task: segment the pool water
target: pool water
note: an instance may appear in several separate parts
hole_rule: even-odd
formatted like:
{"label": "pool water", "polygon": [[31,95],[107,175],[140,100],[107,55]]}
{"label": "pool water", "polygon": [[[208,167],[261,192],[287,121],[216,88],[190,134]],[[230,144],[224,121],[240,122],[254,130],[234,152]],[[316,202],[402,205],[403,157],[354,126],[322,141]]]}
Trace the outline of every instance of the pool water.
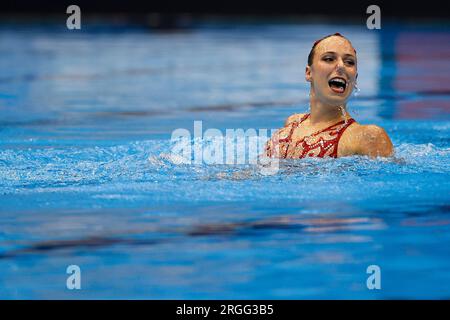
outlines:
{"label": "pool water", "polygon": [[[81,31],[68,31],[64,25],[0,24],[0,299],[412,299],[449,299],[450,295],[450,33],[448,25],[385,24],[381,30],[366,30],[365,25],[236,23],[201,23],[188,30],[159,32],[136,27],[85,25]],[[308,112],[308,85],[304,79],[305,60],[314,39],[339,31],[350,39],[358,51],[360,92],[348,104],[349,113],[360,123],[382,125],[395,144],[395,159],[372,159],[357,157],[281,161],[277,174],[262,175],[257,165],[182,164],[172,154],[171,134],[177,127],[193,131],[194,121],[202,121],[203,129],[276,129],[293,113]],[[81,272],[81,290],[68,290],[66,285],[68,265],[79,265]],[[368,290],[369,265],[379,265],[381,272],[381,290]]]}

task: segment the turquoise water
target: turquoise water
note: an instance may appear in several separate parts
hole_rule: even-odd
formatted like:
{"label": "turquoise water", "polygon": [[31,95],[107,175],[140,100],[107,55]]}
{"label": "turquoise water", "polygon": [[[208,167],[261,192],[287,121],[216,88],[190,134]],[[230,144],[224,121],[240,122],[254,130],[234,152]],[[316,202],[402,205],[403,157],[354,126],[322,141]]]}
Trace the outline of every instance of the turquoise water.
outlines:
{"label": "turquoise water", "polygon": [[[450,137],[450,32],[446,25],[387,25],[376,32],[357,25],[227,24],[202,24],[185,31],[159,33],[137,28],[86,26],[76,33],[54,25],[0,25],[0,298],[7,299],[136,299],[331,299],[450,298]],[[172,131],[180,127],[193,131],[194,121],[201,120],[204,129],[274,129],[280,127],[289,114],[308,111],[308,87],[303,74],[309,48],[316,38],[339,31],[351,39],[358,53],[360,93],[349,102],[348,110],[359,123],[380,125],[389,133],[396,150],[395,158],[371,160],[364,157],[283,161],[276,175],[262,175],[258,165],[180,164],[171,153],[174,143],[170,140]],[[66,267],[74,264],[80,266],[82,290],[66,289]],[[368,265],[381,267],[381,290],[369,290],[366,285]],[[205,146],[212,142],[191,139]]]}

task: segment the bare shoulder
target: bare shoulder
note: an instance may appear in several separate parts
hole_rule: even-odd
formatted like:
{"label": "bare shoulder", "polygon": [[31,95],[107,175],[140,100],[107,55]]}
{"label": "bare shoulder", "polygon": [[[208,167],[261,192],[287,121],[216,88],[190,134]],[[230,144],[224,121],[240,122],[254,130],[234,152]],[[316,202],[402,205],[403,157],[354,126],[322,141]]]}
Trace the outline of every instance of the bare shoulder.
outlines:
{"label": "bare shoulder", "polygon": [[289,126],[292,122],[296,121],[300,121],[303,116],[304,118],[305,113],[297,113],[299,114],[294,114],[288,117],[285,122],[284,126]]}
{"label": "bare shoulder", "polygon": [[354,137],[355,147],[356,154],[365,155],[372,157],[388,157],[393,155],[394,150],[393,145],[388,135],[385,130],[381,127],[376,125],[358,125],[352,127],[352,136]]}

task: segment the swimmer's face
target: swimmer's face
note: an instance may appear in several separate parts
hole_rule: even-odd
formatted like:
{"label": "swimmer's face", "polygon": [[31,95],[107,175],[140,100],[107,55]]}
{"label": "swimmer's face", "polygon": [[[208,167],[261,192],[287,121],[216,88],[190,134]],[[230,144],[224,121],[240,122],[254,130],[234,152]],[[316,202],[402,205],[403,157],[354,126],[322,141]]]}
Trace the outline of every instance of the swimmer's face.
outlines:
{"label": "swimmer's face", "polygon": [[350,42],[344,38],[337,36],[332,36],[321,41],[315,48],[314,56],[312,65],[306,67],[305,79],[311,83],[312,94],[323,103],[334,106],[340,106],[346,103],[353,90],[357,75],[357,67],[356,54],[354,49]]}

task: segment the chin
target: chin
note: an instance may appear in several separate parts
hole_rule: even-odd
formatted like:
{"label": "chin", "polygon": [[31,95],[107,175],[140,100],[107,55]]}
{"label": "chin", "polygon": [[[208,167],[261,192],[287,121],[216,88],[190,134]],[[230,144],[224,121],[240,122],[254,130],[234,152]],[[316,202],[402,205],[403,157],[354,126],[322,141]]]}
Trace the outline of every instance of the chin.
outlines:
{"label": "chin", "polygon": [[323,103],[327,105],[336,106],[340,106],[347,103],[352,92],[345,92],[341,94],[336,93],[331,90],[326,90],[321,92],[316,96],[322,103]]}
{"label": "chin", "polygon": [[336,106],[337,107],[347,103],[348,99],[348,97],[347,96],[343,97],[337,96],[332,97],[328,97],[326,104],[328,104],[332,106]]}

